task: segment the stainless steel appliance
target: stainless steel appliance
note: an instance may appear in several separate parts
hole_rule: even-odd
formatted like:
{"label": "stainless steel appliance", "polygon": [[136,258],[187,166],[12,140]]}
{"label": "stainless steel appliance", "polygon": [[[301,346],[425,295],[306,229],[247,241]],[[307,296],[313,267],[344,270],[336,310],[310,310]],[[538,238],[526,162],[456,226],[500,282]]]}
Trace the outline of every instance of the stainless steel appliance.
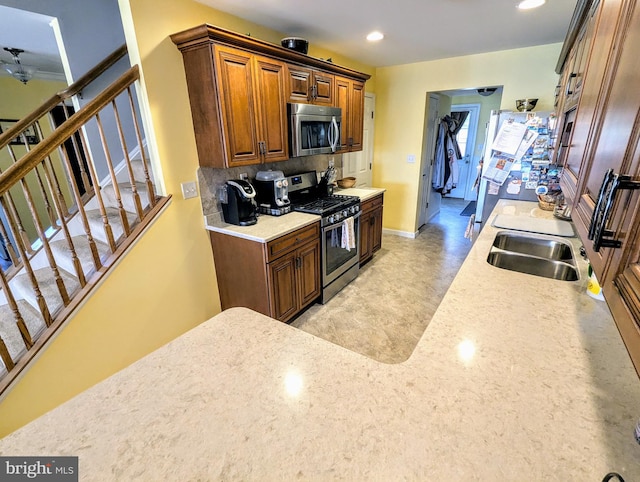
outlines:
{"label": "stainless steel appliance", "polygon": [[327,195],[326,186],[317,183],[317,176],[315,171],[288,176],[289,192],[294,211],[316,214],[321,216],[321,237],[322,293],[320,302],[324,304],[349,283],[357,277],[359,272],[360,212],[360,199],[356,196],[349,196],[333,194]]}
{"label": "stainless steel appliance", "polygon": [[220,192],[220,201],[222,205],[224,219],[226,223],[244,226],[256,224],[257,220],[256,211],[256,205],[254,199],[256,193],[254,187],[246,180],[227,180]]}
{"label": "stainless steel appliance", "polygon": [[[550,112],[530,112],[492,111],[486,129],[483,161],[481,175],[486,173],[491,167],[491,159],[496,152],[492,147],[503,123],[507,122],[530,123],[529,129],[535,130],[538,135],[535,142],[522,158],[520,162],[515,163],[504,183],[499,186],[481,177],[478,186],[478,197],[476,205],[475,223],[485,223],[495,207],[499,199],[508,199],[530,201],[538,201],[536,190],[539,183],[548,181],[553,175],[554,166],[550,164],[549,153],[553,146],[551,145],[549,120]],[[557,168],[554,175],[557,179]]]}
{"label": "stainless steel appliance", "polygon": [[289,133],[290,149],[290,157],[296,157],[334,153],[340,145],[340,127],[342,119],[340,108],[307,104],[289,103],[288,108],[288,113],[290,125]]}
{"label": "stainless steel appliance", "polygon": [[282,171],[270,171],[261,171],[257,172],[254,182],[254,186],[256,190],[256,201],[259,213],[277,216],[288,213],[291,209],[288,194],[288,182]]}

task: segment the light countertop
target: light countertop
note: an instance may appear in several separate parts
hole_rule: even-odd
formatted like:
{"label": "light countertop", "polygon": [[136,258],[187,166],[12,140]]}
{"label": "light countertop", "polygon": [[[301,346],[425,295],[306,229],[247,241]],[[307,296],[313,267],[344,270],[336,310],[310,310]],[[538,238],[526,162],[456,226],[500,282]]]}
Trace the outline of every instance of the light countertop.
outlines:
{"label": "light countertop", "polygon": [[[205,226],[207,230],[218,232],[259,242],[265,243],[311,224],[320,220],[320,216],[311,214],[296,212],[292,212],[279,216],[259,215],[257,223],[250,226],[241,226],[225,223],[221,218],[219,213],[207,216],[205,216]],[[351,188],[349,189],[337,190],[335,194],[358,196],[364,201],[385,191],[385,189],[379,188]]]}
{"label": "light countertop", "polygon": [[[627,481],[640,480],[640,447],[632,436],[640,411],[640,383],[605,303],[586,296],[586,263],[577,282],[562,282],[511,272],[490,266],[485,260],[497,230],[488,221],[410,358],[401,364],[385,365],[244,308],[229,309],[0,441],[0,455],[79,455],[81,480],[412,480],[599,481],[610,471],[620,472]],[[532,203],[502,200],[493,213],[540,217],[552,216]]]}

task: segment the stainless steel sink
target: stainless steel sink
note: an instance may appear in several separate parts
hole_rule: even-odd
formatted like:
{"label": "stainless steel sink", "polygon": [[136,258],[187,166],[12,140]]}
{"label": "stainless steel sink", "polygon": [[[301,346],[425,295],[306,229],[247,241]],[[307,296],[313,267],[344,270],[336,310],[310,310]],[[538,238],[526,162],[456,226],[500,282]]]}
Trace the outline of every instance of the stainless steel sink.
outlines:
{"label": "stainless steel sink", "polygon": [[576,266],[572,246],[567,242],[550,237],[539,235],[525,235],[518,233],[501,231],[497,234],[487,259],[488,263],[499,268],[557,280],[574,281],[579,280],[579,272]]}
{"label": "stainless steel sink", "polygon": [[571,261],[573,257],[571,246],[568,243],[546,237],[536,237],[524,235],[518,233],[504,232],[499,232],[494,241],[493,246],[503,250],[535,256],[553,260]]}

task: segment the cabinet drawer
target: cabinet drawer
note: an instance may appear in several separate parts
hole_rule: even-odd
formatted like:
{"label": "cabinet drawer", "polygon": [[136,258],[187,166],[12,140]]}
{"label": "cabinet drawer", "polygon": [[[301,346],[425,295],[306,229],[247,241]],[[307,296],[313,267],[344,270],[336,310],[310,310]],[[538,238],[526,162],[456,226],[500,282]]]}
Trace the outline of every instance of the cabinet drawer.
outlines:
{"label": "cabinet drawer", "polygon": [[373,210],[379,206],[383,206],[383,195],[381,194],[372,199],[370,199],[362,203],[361,207],[362,213],[366,213]]}
{"label": "cabinet drawer", "polygon": [[319,222],[313,224],[276,239],[267,243],[267,262],[270,262],[275,259],[286,254],[300,246],[310,241],[319,239],[320,235]]}

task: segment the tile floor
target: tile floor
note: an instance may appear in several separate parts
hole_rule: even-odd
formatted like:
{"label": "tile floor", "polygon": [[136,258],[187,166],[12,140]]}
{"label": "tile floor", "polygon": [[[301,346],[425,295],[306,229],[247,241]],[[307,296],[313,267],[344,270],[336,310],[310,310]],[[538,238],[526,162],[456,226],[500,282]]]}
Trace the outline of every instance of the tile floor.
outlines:
{"label": "tile floor", "polygon": [[460,199],[444,198],[440,212],[423,228],[415,239],[383,234],[382,249],[375,254],[373,259],[363,266],[358,277],[325,305],[315,304],[293,321],[291,325],[307,332],[384,363],[400,363],[410,356],[471,247],[471,242],[463,236],[470,217],[459,215],[469,202]]}

